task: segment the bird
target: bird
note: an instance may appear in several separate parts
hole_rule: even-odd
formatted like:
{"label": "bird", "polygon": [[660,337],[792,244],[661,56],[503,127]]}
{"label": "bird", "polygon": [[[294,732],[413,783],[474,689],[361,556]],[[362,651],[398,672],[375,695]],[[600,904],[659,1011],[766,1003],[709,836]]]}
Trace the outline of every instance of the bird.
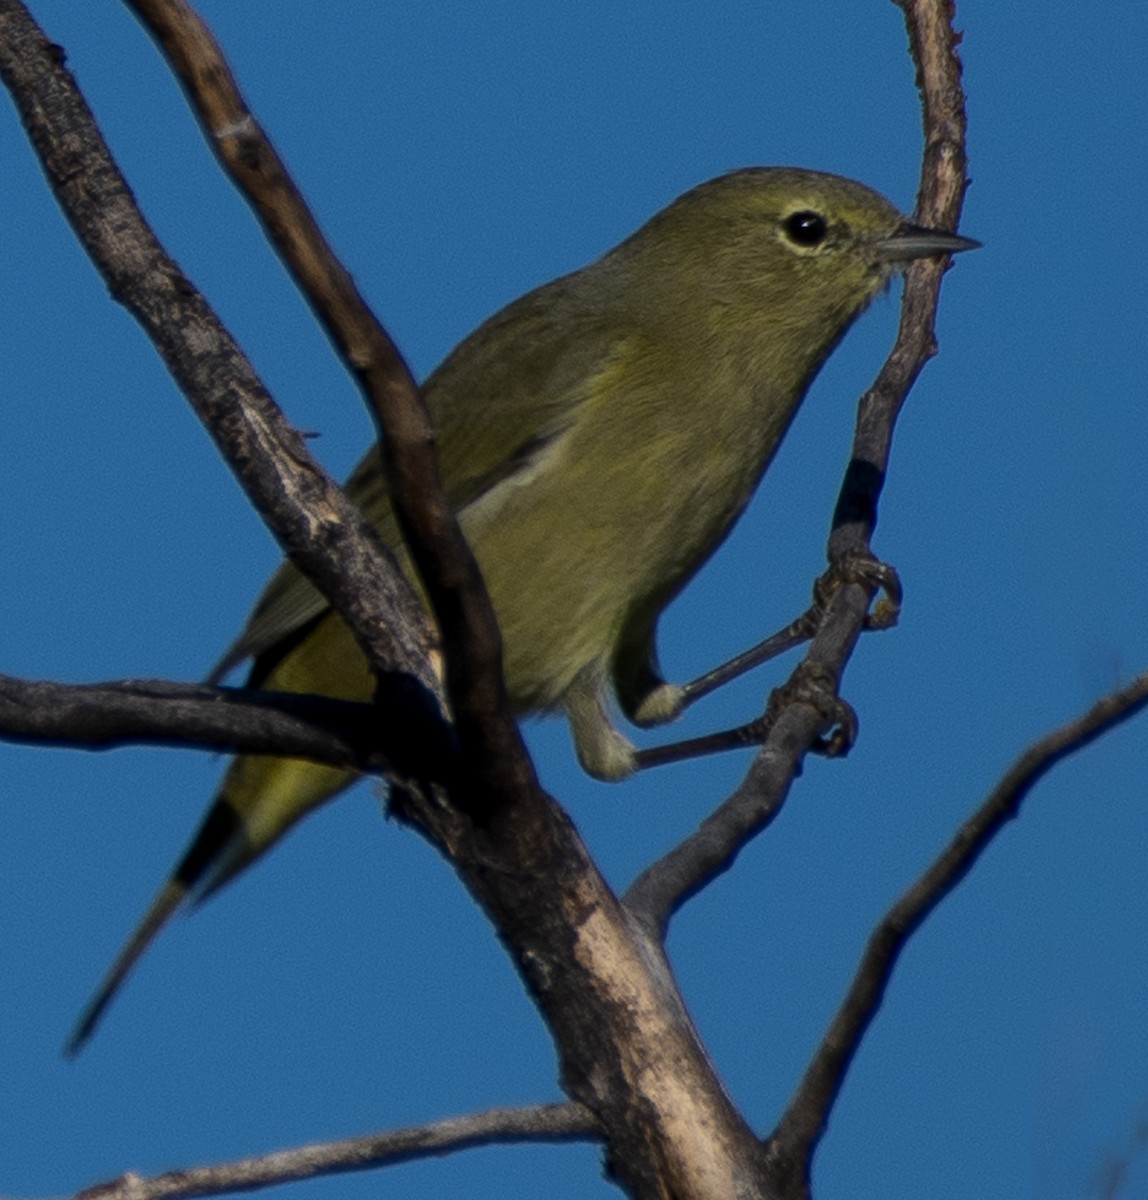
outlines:
{"label": "bird", "polygon": [[[647,727],[672,720],[683,707],[683,689],[663,679],[655,643],[659,615],[722,543],[758,485],[818,371],[853,322],[905,264],[920,257],[954,254],[980,244],[949,232],[914,225],[876,191],[845,177],[800,168],[752,167],[725,174],[685,192],[601,258],[510,303],[467,337],[426,380],[422,391],[434,427],[444,487],[482,571],[503,636],[505,681],[517,713],[564,713],[581,767],[598,780],[621,780],[635,769],[635,748],[614,723],[611,695],[630,722]],[[177,908],[205,901],[261,855],[297,821],[354,782],[355,773],[300,760],[240,755],[232,761],[199,830],[85,1009],[64,1050],[77,1054],[143,952]],[[208,679],[215,683],[250,659],[249,687],[370,701],[375,680],[346,625],[295,565],[285,561],[266,586],[245,627]],[[371,450],[345,483],[347,495],[374,524],[418,587],[391,508],[379,455]]]}

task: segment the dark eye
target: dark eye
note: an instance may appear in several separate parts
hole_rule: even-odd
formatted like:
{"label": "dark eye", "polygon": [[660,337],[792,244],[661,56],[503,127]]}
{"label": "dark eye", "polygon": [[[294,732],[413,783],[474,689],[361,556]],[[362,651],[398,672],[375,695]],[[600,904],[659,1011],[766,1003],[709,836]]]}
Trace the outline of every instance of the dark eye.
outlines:
{"label": "dark eye", "polygon": [[817,245],[824,240],[828,230],[827,222],[820,213],[809,210],[803,210],[791,214],[785,218],[782,224],[785,233],[794,244],[809,247]]}

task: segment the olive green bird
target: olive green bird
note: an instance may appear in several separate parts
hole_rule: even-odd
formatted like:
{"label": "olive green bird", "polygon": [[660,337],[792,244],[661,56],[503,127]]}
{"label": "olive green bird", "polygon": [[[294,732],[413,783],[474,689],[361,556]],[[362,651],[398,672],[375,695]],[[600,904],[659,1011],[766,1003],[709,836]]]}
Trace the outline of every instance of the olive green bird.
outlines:
{"label": "olive green bird", "polygon": [[[565,713],[581,765],[596,779],[621,780],[635,768],[634,748],[611,721],[611,690],[625,716],[640,727],[670,721],[682,709],[683,691],[662,679],[654,645],[659,615],[722,542],[749,500],[819,369],[850,325],[907,260],[969,249],[976,242],[912,225],[882,197],[855,181],[805,170],[761,167],[728,174],[685,193],[601,259],[516,300],[472,333],[426,381],[424,394],[436,431],[444,484],[484,575],[503,634],[505,681],[519,713]],[[194,841],[104,980],[67,1046],[78,1051],[144,949],[178,906],[210,896],[271,846],[295,822],[353,782],[354,774],[299,760],[243,756],[235,758]],[[244,629],[211,676],[213,682],[247,658],[253,662],[248,686],[368,701],[374,692],[372,675],[345,625],[297,568],[286,562],[272,578]],[[349,496],[371,518],[410,574],[376,452],[370,452],[346,483]]]}

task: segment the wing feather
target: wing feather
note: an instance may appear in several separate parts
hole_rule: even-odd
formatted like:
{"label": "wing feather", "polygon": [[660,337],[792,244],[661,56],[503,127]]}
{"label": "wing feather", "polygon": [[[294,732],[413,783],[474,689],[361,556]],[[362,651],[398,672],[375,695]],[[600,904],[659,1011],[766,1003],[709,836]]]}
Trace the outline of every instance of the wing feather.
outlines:
{"label": "wing feather", "polygon": [[[423,389],[437,437],[442,476],[452,504],[458,514],[505,480],[532,467],[541,454],[577,422],[585,396],[585,380],[594,374],[594,362],[609,360],[614,343],[599,305],[589,309],[579,304],[578,274],[555,281],[521,298],[482,325],[430,375]],[[292,563],[284,561],[259,597],[242,632],[213,668],[207,681],[215,684],[242,661],[261,658],[321,616],[330,607],[323,596]],[[344,485],[348,496],[379,530],[386,544],[398,549],[401,541],[384,482],[377,450],[372,447]],[[507,354],[507,329],[513,329],[514,353]],[[249,682],[254,686],[266,672],[256,667]]]}

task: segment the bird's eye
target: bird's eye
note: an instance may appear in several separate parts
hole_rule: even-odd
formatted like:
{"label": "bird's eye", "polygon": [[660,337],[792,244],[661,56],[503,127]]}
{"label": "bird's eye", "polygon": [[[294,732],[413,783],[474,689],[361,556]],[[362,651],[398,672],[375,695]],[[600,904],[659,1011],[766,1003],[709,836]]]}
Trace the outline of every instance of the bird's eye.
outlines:
{"label": "bird's eye", "polygon": [[824,240],[828,231],[828,225],[824,215],[810,210],[801,210],[788,215],[781,224],[785,234],[795,245],[806,247],[816,246]]}

